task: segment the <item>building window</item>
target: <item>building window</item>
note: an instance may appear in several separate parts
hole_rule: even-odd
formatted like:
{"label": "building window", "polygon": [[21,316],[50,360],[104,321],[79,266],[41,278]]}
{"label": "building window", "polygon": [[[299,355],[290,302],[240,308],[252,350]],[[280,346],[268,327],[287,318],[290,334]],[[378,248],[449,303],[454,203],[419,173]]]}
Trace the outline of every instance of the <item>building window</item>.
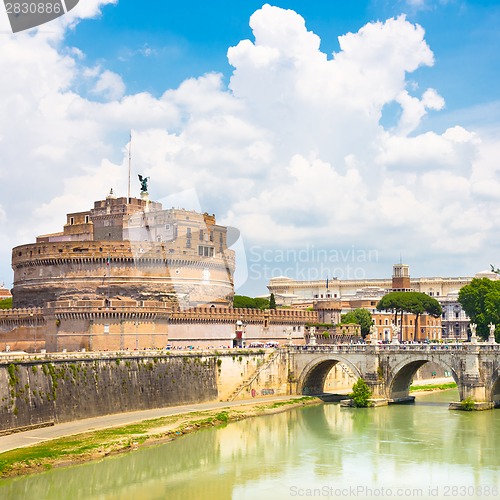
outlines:
{"label": "building window", "polygon": [[170,230],[171,227],[170,224],[166,224],[165,228],[167,231]]}
{"label": "building window", "polygon": [[86,224],[89,223],[89,215],[85,215],[85,222]]}
{"label": "building window", "polygon": [[192,240],[188,239],[186,241],[186,248],[191,248],[191,241]]}
{"label": "building window", "polygon": [[74,223],[74,217],[70,217],[70,225],[73,225]]}
{"label": "building window", "polygon": [[210,231],[210,241],[213,242],[214,240],[214,235],[213,231]]}
{"label": "building window", "polygon": [[203,241],[203,237],[204,235],[203,230],[200,230],[199,233],[199,240],[202,241]]}
{"label": "building window", "polygon": [[213,257],[214,255],[214,248],[210,247],[203,246],[199,246],[198,249],[198,255],[202,257]]}

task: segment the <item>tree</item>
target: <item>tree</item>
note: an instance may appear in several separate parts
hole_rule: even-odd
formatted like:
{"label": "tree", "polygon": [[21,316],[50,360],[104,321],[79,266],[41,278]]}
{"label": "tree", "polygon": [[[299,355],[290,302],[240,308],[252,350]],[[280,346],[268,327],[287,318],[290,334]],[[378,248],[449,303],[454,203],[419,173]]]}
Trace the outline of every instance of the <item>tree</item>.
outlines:
{"label": "tree", "polygon": [[341,316],[341,324],[359,324],[361,328],[361,334],[364,339],[369,333],[373,322],[371,313],[367,309],[357,308]]}
{"label": "tree", "polygon": [[417,340],[418,330],[418,323],[420,315],[426,313],[434,317],[439,317],[442,313],[442,308],[438,301],[424,293],[418,292],[390,292],[380,300],[376,307],[379,311],[384,310],[393,311],[395,314],[395,324],[397,324],[397,314],[401,313],[401,321],[404,312],[415,314],[414,340]]}
{"label": "tree", "polygon": [[276,303],[274,293],[271,293],[270,296],[269,305],[269,309],[276,309]]}
{"label": "tree", "polygon": [[9,298],[1,300],[0,303],[0,309],[11,309],[12,307],[12,297],[9,297]]}
{"label": "tree", "polygon": [[482,339],[487,339],[489,335],[489,329],[488,325],[492,323],[497,326],[497,331],[500,324],[500,281],[493,281],[487,278],[475,278],[468,284],[460,289],[458,299],[463,309],[473,323],[477,324],[477,333]]}
{"label": "tree", "polygon": [[426,313],[434,317],[440,317],[442,313],[442,308],[438,301],[424,293],[416,292],[405,292],[409,295],[406,300],[406,311],[415,315],[414,341],[417,339],[418,331],[418,322],[420,315]]}
{"label": "tree", "polygon": [[391,292],[382,297],[375,308],[379,311],[390,311],[394,313],[394,324],[397,324],[397,317],[398,313],[401,313],[401,318],[404,311],[402,307],[405,302],[404,295],[407,292]]}
{"label": "tree", "polygon": [[352,392],[349,396],[353,401],[354,406],[358,408],[364,408],[370,406],[369,400],[372,395],[371,391],[363,378],[359,378],[357,382],[353,385]]}
{"label": "tree", "polygon": [[269,300],[260,298],[253,298],[246,296],[239,295],[235,295],[233,299],[233,308],[241,308],[264,309],[269,309],[270,303],[269,305]]}

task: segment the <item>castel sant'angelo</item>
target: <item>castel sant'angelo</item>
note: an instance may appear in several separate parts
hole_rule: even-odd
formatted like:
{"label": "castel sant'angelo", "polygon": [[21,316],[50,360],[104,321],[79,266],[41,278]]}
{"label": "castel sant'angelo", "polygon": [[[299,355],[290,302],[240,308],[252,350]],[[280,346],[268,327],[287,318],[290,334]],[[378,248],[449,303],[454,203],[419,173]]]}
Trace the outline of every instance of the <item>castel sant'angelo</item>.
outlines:
{"label": "castel sant'angelo", "polygon": [[68,213],[62,232],[37,236],[36,242],[15,247],[12,251],[13,285],[13,309],[0,312],[0,350],[50,351],[105,350],[160,348],[169,343],[180,346],[242,346],[253,341],[270,341],[304,343],[305,324],[318,322],[318,311],[233,309],[235,257],[234,252],[228,248],[228,228],[217,224],[214,215],[176,208],[165,209],[160,203],[151,201],[144,185],[140,197],[116,197],[112,190],[106,198],[95,202],[93,208],[85,212]]}
{"label": "castel sant'angelo", "polygon": [[124,296],[135,300],[176,301],[183,307],[202,305],[229,305],[233,300],[234,251],[227,249],[226,228],[216,224],[215,216],[181,209],[164,209],[160,203],[149,201],[148,193],[142,192],[142,198],[116,198],[112,192],[105,199],[94,203],[94,208],[88,211],[68,214],[63,232],[38,236],[35,243],[16,247],[11,254],[14,273],[13,306],[18,307],[42,306],[54,300],[75,298],[88,300]]}

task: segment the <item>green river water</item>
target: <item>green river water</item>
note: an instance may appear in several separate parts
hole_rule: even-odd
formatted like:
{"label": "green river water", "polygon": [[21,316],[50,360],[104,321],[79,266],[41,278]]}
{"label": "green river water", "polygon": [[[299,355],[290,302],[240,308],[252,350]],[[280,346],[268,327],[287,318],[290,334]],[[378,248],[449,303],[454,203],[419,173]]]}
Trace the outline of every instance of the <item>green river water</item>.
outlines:
{"label": "green river water", "polygon": [[456,390],[418,396],[416,404],[364,409],[341,408],[338,404],[324,404],[229,424],[223,428],[203,430],[180,438],[172,442],[105,459],[100,462],[53,470],[37,475],[0,481],[0,499],[70,499],[136,500],[149,499],[253,499],[324,498],[500,498],[500,410],[477,412],[448,411],[448,402],[458,399]]}

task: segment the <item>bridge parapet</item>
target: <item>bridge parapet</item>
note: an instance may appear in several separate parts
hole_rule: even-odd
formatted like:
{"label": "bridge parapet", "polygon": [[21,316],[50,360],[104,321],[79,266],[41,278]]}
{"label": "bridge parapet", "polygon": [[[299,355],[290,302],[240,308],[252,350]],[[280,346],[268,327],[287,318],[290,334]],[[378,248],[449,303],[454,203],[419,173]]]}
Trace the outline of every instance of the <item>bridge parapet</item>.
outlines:
{"label": "bridge parapet", "polygon": [[460,343],[456,344],[398,344],[382,344],[378,345],[364,344],[334,344],[310,346],[311,345],[295,346],[289,347],[296,352],[391,352],[399,353],[404,352],[446,352],[455,351],[476,353],[474,352],[487,353],[493,352],[500,353],[500,344],[473,344]]}

